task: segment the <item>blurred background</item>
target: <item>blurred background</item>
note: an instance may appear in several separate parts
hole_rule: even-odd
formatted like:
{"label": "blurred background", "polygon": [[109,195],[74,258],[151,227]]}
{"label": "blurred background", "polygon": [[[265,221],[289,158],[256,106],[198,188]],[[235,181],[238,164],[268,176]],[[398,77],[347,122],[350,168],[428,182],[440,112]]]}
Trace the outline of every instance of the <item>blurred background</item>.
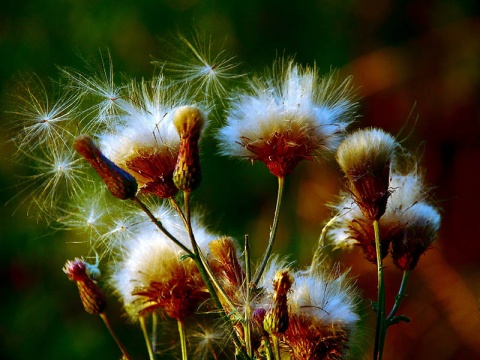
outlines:
{"label": "blurred background", "polygon": [[[57,65],[83,69],[83,61],[77,54],[91,55],[103,48],[110,49],[116,71],[136,77],[149,77],[153,70],[151,59],[165,56],[161,41],[178,31],[188,34],[194,28],[225,44],[230,53],[237,55],[241,71],[260,71],[271,65],[277,54],[295,55],[297,61],[306,64],[316,63],[322,73],[336,67],[344,75],[352,74],[361,96],[360,117],[354,127],[378,126],[400,137],[406,147],[418,154],[443,218],[439,239],[411,275],[406,298],[400,310],[412,318],[411,324],[399,324],[389,330],[384,359],[480,359],[480,188],[479,184],[480,168],[480,3],[475,0],[412,1],[310,0],[245,0],[236,2],[207,0],[105,1],[15,0],[0,4],[0,49],[1,123],[0,195],[2,205],[12,198],[20,169],[10,160],[13,150],[7,140],[11,136],[3,125],[8,123],[9,96],[15,77],[24,72],[36,72],[41,79],[58,78]],[[83,312],[76,288],[61,270],[66,260],[86,254],[86,246],[73,234],[54,231],[18,206],[18,199],[0,207],[0,358],[8,359],[118,359],[120,354],[100,319]],[[217,232],[230,234],[240,240],[248,232],[254,244],[254,256],[261,255],[273,213],[277,182],[261,164],[253,165],[219,157],[213,139],[207,139],[203,144],[204,181],[194,199],[206,210],[206,220]],[[300,266],[307,264],[324,223],[331,214],[327,204],[334,201],[343,181],[334,161],[322,163],[305,163],[287,179],[286,201],[283,208],[276,251],[291,254]],[[376,270],[358,251],[337,256],[346,267],[350,266],[365,299],[364,343],[371,344],[373,337],[373,319],[368,300],[376,298]],[[136,325],[125,323],[120,307],[112,296],[109,314],[135,359],[147,359],[141,333]],[[400,274],[387,263],[388,307],[400,280]]]}

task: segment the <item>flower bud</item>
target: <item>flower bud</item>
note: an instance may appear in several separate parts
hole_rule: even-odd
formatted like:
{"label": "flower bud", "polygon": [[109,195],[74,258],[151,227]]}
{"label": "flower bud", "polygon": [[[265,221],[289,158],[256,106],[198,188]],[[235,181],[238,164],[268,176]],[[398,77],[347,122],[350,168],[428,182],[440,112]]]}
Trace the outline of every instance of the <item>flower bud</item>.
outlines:
{"label": "flower bud", "polygon": [[76,258],[74,261],[67,261],[63,269],[63,270],[67,275],[70,280],[76,282],[81,300],[85,310],[91,314],[100,314],[104,312],[107,306],[106,296],[103,291],[94,280],[89,277],[87,270],[87,265],[83,260]]}
{"label": "flower bud", "polygon": [[93,168],[100,176],[113,196],[114,196],[123,200],[133,198],[136,194],[138,187],[136,179],[131,175],[120,168],[103,155],[91,137],[87,135],[81,135],[75,140],[74,145],[75,150],[90,163]]}
{"label": "flower bud", "polygon": [[282,270],[277,272],[273,281],[274,294],[273,299],[273,306],[266,313],[263,322],[264,329],[270,334],[276,335],[277,334],[283,333],[287,330],[289,323],[289,317],[287,301],[287,294],[291,287],[294,281],[288,270]]}
{"label": "flower bud", "polygon": [[390,166],[397,144],[394,138],[390,135],[378,129],[364,129],[356,132],[347,137],[340,145],[337,151],[337,160],[339,164],[349,181],[350,191],[355,201],[365,216],[371,220],[378,220],[385,213],[388,198],[391,194],[389,188]]}
{"label": "flower bud", "polygon": [[195,190],[199,185],[202,177],[198,144],[202,128],[206,122],[204,113],[199,108],[191,106],[183,106],[177,110],[174,116],[173,123],[180,136],[180,141],[179,152],[173,176],[173,180],[177,188],[183,191],[189,192]]}

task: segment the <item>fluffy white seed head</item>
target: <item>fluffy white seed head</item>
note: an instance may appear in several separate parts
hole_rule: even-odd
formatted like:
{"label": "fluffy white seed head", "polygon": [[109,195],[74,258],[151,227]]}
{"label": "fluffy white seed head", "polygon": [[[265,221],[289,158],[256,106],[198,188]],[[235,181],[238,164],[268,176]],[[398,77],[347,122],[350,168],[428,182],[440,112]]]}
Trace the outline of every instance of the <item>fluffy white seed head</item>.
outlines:
{"label": "fluffy white seed head", "polygon": [[218,135],[221,145],[221,154],[242,157],[267,162],[269,158],[282,158],[295,163],[289,166],[295,166],[301,159],[313,159],[336,150],[346,128],[354,118],[355,105],[350,77],[338,85],[332,74],[320,79],[315,68],[304,68],[290,60],[279,62],[272,73],[263,78],[255,78],[250,81],[248,93],[238,93],[229,110],[226,126],[221,129]]}
{"label": "fluffy white seed head", "polygon": [[[164,284],[184,278],[185,283],[192,281],[196,282],[199,275],[195,265],[191,259],[180,259],[186,253],[164,234],[152,222],[144,222],[134,229],[134,234],[126,241],[121,244],[121,254],[116,262],[110,282],[112,286],[121,299],[129,315],[134,319],[145,310],[156,305],[148,296],[136,295],[135,293],[139,288],[150,292],[153,283]],[[191,248],[189,236],[180,218],[162,205],[153,211],[168,231],[186,247]],[[208,243],[216,237],[199,225],[199,220],[194,220],[192,226],[197,241],[201,249],[206,252],[208,248]],[[204,293],[203,285],[199,282],[200,293]],[[187,278],[190,273],[194,276],[194,280]]]}
{"label": "fluffy white seed head", "polygon": [[359,130],[347,136],[337,150],[337,160],[342,170],[348,177],[352,176],[353,178],[360,177],[364,175],[376,172],[378,168],[384,169],[386,163],[388,166],[393,159],[394,152],[398,146],[396,140],[389,134],[380,129],[371,128]]}

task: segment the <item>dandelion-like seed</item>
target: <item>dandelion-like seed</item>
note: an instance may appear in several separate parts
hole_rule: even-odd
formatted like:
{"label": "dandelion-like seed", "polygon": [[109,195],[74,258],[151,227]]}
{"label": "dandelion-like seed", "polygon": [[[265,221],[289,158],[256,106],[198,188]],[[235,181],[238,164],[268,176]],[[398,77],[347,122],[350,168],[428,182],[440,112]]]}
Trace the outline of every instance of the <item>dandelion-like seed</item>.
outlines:
{"label": "dandelion-like seed", "polygon": [[94,101],[94,105],[85,110],[84,119],[87,119],[84,130],[84,133],[95,132],[99,129],[109,125],[116,119],[115,115],[118,113],[117,104],[122,95],[122,87],[118,87],[115,83],[115,75],[111,57],[109,51],[105,55],[101,54],[97,60],[92,62],[85,61],[87,69],[86,74],[74,69],[62,68],[61,71],[71,83],[70,88],[83,96],[87,96]]}
{"label": "dandelion-like seed", "polygon": [[34,173],[21,182],[22,190],[16,195],[27,194],[23,202],[30,200],[29,209],[35,204],[42,213],[51,215],[57,211],[57,205],[66,199],[72,200],[81,197],[83,193],[83,189],[88,186],[89,180],[86,174],[86,166],[82,163],[81,158],[77,158],[70,148],[61,145],[50,147],[39,147],[35,153],[31,153],[23,152],[23,155],[33,162],[32,168]]}
{"label": "dandelion-like seed", "polygon": [[15,128],[16,134],[12,140],[16,143],[18,149],[17,155],[22,155],[24,149],[29,149],[29,153],[33,151],[39,146],[47,144],[54,146],[59,143],[63,145],[67,146],[69,139],[73,139],[78,114],[79,98],[78,94],[57,89],[58,93],[51,98],[45,86],[37,76],[33,75],[29,78],[24,80],[20,85],[20,89],[15,93],[16,103],[16,109],[9,112],[15,116]]}
{"label": "dandelion-like seed", "polygon": [[84,198],[76,199],[64,205],[59,211],[59,215],[56,220],[60,228],[64,230],[68,230],[79,231],[88,235],[91,241],[92,240],[99,237],[104,231],[105,225],[105,219],[108,215],[109,212],[113,210],[111,204],[107,205],[104,196],[103,186],[101,189],[94,185],[84,189]]}
{"label": "dandelion-like seed", "polygon": [[229,94],[225,84],[244,75],[233,73],[238,64],[237,64],[234,57],[229,57],[225,50],[216,51],[214,42],[196,33],[192,41],[188,40],[185,36],[179,34],[180,46],[175,48],[173,54],[171,61],[165,62],[156,61],[164,66],[164,71],[183,84],[187,84],[194,91],[193,97],[200,95],[210,98],[216,96],[222,103]]}
{"label": "dandelion-like seed", "polygon": [[353,119],[355,106],[350,78],[337,85],[332,74],[320,79],[315,68],[303,68],[292,61],[280,61],[272,74],[268,74],[266,79],[255,78],[250,81],[249,94],[238,94],[228,115],[226,126],[221,129],[218,135],[222,148],[220,153],[264,162],[272,174],[278,177],[283,177],[291,173],[300,161],[316,159],[336,150],[346,128]]}

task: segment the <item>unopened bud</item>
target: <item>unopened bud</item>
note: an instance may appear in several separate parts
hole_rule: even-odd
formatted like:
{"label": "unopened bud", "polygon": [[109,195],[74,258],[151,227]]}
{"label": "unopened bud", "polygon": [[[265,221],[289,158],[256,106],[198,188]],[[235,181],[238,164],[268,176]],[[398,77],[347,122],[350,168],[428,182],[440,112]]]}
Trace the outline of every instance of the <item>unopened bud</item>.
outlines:
{"label": "unopened bud", "polygon": [[107,306],[106,296],[103,291],[94,280],[89,277],[87,270],[87,265],[82,259],[76,259],[72,261],[67,261],[63,269],[71,281],[75,281],[78,288],[81,301],[86,311],[91,314],[100,314],[104,312]]}
{"label": "unopened bud", "polygon": [[273,306],[266,312],[263,324],[265,331],[274,335],[283,333],[287,330],[289,323],[289,317],[287,299],[287,294],[291,287],[294,281],[288,270],[277,271],[273,283],[274,293],[273,302]]}
{"label": "unopened bud", "polygon": [[216,260],[212,261],[212,265],[216,271],[220,273],[220,277],[227,279],[230,284],[237,287],[241,286],[243,284],[245,277],[245,273],[238,259],[238,251],[235,243],[230,237],[222,237],[214,240],[209,243],[210,252]]}
{"label": "unopened bud", "polygon": [[183,191],[189,192],[195,190],[200,184],[202,176],[198,144],[202,128],[206,122],[204,113],[199,108],[191,106],[185,106],[178,109],[174,116],[173,123],[177,130],[180,136],[180,141],[179,152],[173,176],[173,180],[176,187]]}
{"label": "unopened bud", "polygon": [[92,167],[100,176],[113,196],[114,196],[123,200],[132,198],[136,195],[138,187],[136,179],[131,175],[117,166],[110,160],[103,155],[91,137],[87,135],[81,135],[75,140],[74,145],[75,150],[89,162]]}

